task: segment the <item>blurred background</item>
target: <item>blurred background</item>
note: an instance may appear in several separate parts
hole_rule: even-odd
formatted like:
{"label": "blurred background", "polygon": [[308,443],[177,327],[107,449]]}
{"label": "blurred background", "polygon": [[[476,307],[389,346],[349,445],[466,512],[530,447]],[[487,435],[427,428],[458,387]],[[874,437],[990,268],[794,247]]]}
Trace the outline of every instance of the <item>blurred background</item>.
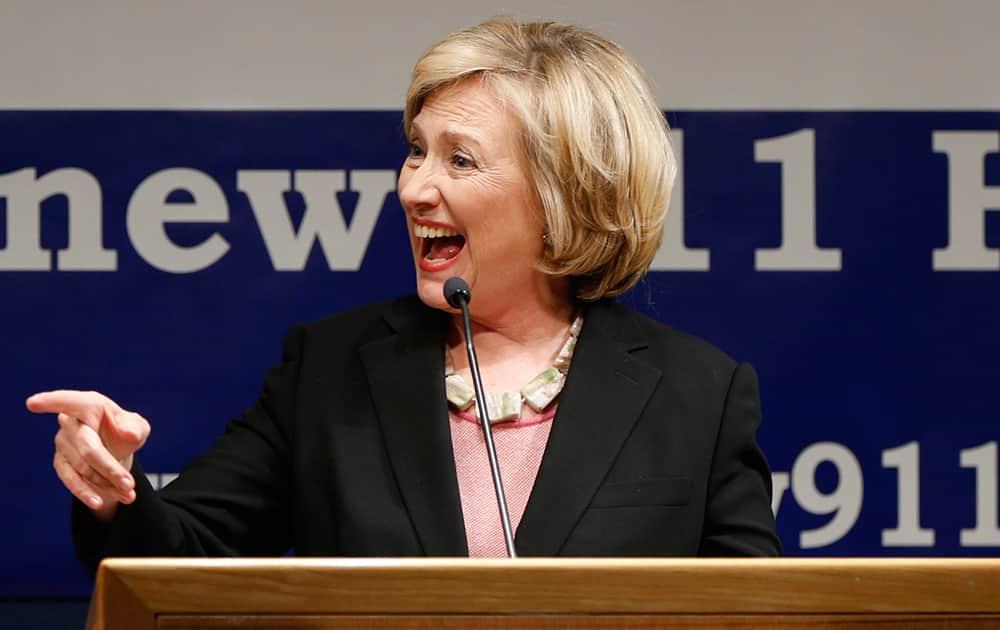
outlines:
{"label": "blurred background", "polygon": [[498,14],[576,22],[617,40],[646,68],[673,131],[681,169],[662,248],[647,279],[622,301],[672,325],[703,337],[758,368],[765,420],[759,438],[773,468],[778,531],[790,556],[994,556],[1000,551],[997,477],[1000,388],[1000,58],[1000,4],[993,2],[841,1],[487,2],[58,2],[7,0],[0,5],[0,334],[5,355],[0,382],[0,415],[9,438],[0,466],[9,507],[0,531],[0,627],[81,626],[92,582],[77,565],[69,540],[69,497],[50,468],[55,418],[34,417],[23,408],[26,395],[50,388],[98,389],[149,418],[154,431],[140,458],[156,484],[163,484],[252,402],[289,326],[353,306],[412,292],[413,269],[395,182],[405,149],[400,116],[410,71],[419,53],[446,34]]}

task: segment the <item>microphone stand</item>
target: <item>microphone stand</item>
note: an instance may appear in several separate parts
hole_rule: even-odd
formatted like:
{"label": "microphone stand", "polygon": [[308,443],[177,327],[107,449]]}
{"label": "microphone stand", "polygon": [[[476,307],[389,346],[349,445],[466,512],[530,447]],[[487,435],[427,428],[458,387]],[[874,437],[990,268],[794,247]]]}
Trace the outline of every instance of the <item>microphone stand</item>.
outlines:
{"label": "microphone stand", "polygon": [[465,336],[465,345],[473,378],[477,410],[482,428],[490,464],[491,470],[507,552],[510,558],[517,558],[509,515],[490,423],[487,412],[485,396],[472,337],[468,303],[472,298],[467,284],[459,278],[450,278],[445,285],[445,296],[448,303],[461,309]]}

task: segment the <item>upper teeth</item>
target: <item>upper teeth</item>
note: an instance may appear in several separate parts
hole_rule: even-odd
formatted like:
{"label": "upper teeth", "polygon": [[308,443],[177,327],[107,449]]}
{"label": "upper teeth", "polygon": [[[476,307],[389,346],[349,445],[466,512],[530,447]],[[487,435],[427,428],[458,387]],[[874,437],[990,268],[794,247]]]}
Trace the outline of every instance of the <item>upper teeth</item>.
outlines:
{"label": "upper teeth", "polygon": [[460,234],[456,231],[448,228],[440,227],[434,227],[418,224],[414,224],[414,233],[417,238],[434,238],[450,236],[457,236]]}

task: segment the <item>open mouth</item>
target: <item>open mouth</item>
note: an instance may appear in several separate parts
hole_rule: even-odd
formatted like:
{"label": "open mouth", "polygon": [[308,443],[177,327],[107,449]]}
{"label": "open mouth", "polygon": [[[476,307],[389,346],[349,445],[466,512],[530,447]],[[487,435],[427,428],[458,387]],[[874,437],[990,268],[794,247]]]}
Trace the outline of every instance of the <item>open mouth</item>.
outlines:
{"label": "open mouth", "polygon": [[443,268],[458,256],[465,244],[465,237],[449,227],[418,224],[414,224],[414,235],[421,240],[421,266],[431,269]]}

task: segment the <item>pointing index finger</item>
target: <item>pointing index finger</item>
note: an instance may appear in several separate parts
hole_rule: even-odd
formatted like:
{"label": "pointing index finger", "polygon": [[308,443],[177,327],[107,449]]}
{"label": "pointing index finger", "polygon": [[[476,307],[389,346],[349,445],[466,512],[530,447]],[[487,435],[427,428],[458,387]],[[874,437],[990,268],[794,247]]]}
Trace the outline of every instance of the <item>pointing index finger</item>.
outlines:
{"label": "pointing index finger", "polygon": [[35,394],[26,400],[26,405],[29,410],[36,413],[67,413],[92,426],[99,426],[102,417],[106,414],[112,414],[120,411],[117,405],[110,399],[96,392],[91,391],[58,390]]}

